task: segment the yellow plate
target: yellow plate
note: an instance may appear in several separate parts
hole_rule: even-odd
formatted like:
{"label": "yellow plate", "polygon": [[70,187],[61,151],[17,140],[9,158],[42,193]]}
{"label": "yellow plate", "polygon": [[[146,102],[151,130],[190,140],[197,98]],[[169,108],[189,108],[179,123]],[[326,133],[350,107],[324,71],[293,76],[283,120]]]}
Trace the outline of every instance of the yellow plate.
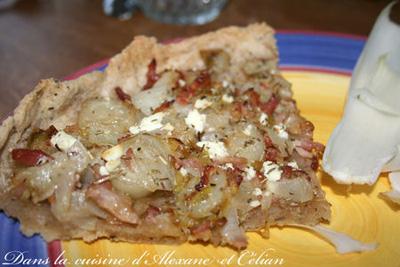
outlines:
{"label": "yellow plate", "polygon": [[[329,176],[319,172],[323,188],[327,195],[327,199],[332,205],[332,220],[328,227],[346,233],[359,240],[366,242],[378,242],[379,246],[377,250],[360,254],[356,253],[341,255],[337,254],[332,246],[322,239],[314,234],[303,230],[291,228],[271,228],[270,239],[264,239],[257,234],[253,233],[248,234],[250,244],[246,250],[238,252],[228,248],[216,248],[210,245],[192,244],[187,243],[179,246],[117,243],[106,240],[101,240],[89,245],[81,241],[62,242],[62,248],[65,252],[64,257],[70,263],[66,266],[87,266],[91,264],[98,266],[257,266],[274,265],[307,267],[314,266],[334,266],[371,267],[380,266],[391,267],[400,266],[400,208],[390,204],[378,196],[380,192],[388,191],[390,187],[386,177],[381,177],[376,185],[372,187],[362,186],[354,186],[350,187],[335,184]],[[327,141],[331,132],[340,118],[349,82],[349,76],[312,72],[288,71],[283,74],[293,84],[294,96],[303,115],[315,124],[315,139],[323,143]]]}

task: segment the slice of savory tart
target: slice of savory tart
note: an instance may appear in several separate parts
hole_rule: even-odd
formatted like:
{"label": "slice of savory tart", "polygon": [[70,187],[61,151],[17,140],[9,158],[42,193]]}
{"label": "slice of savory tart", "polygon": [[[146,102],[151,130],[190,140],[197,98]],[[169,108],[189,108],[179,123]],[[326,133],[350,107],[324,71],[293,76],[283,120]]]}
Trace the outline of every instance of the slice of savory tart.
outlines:
{"label": "slice of savory tart", "polygon": [[86,241],[92,241],[102,237],[133,242],[178,243],[188,241],[210,242],[215,245],[227,245],[240,249],[247,246],[246,231],[256,231],[266,236],[270,225],[301,224],[313,225],[330,218],[330,207],[315,175],[324,146],[313,141],[313,124],[301,117],[292,96],[291,85],[282,77],[277,67],[277,52],[272,29],[264,24],[255,24],[244,28],[230,27],[170,44],[158,44],[154,38],[138,37],[121,53],[112,58],[105,72],[93,72],[71,81],[44,80],[22,100],[12,116],[5,120],[0,129],[1,162],[0,167],[0,209],[21,222],[21,231],[28,235],[39,233],[47,240],[81,238]]}

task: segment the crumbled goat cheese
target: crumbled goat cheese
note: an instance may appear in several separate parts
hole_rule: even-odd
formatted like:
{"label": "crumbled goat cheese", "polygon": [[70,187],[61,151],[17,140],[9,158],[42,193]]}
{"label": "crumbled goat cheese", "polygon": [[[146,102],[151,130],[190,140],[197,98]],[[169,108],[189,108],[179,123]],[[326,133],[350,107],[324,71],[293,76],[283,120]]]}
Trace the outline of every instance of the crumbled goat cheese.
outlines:
{"label": "crumbled goat cheese", "polygon": [[100,166],[99,171],[100,175],[103,176],[108,176],[109,174],[109,173],[106,167],[104,166]]}
{"label": "crumbled goat cheese", "polygon": [[228,81],[224,80],[222,82],[222,86],[225,88],[229,86],[229,85]]}
{"label": "crumbled goat cheese", "polygon": [[267,179],[269,181],[277,181],[281,179],[282,171],[281,169],[280,171],[279,165],[278,165],[271,161],[265,161],[262,168],[264,175]]}
{"label": "crumbled goat cheese", "polygon": [[180,171],[181,175],[185,176],[189,173],[188,172],[184,167],[181,167],[179,171]]}
{"label": "crumbled goat cheese", "polygon": [[256,175],[256,171],[255,170],[252,166],[247,166],[249,167],[246,167],[244,171],[245,173],[244,179],[248,181],[252,180]]}
{"label": "crumbled goat cheese", "polygon": [[260,201],[256,200],[252,200],[249,204],[250,206],[255,208],[256,207],[260,206],[261,205]]}
{"label": "crumbled goat cheese", "polygon": [[273,128],[277,133],[280,138],[283,139],[288,139],[288,137],[289,137],[287,132],[286,131],[286,127],[282,124],[278,124],[280,125],[275,125]]}
{"label": "crumbled goat cheese", "polygon": [[129,131],[133,134],[137,134],[141,132],[150,132],[159,129],[163,127],[162,120],[164,118],[165,114],[164,112],[159,112],[142,119],[139,125],[136,125],[129,128]]}
{"label": "crumbled goat cheese", "polygon": [[268,123],[268,115],[265,113],[261,113],[259,120],[260,124],[264,126],[266,126]]}
{"label": "crumbled goat cheese", "polygon": [[191,110],[188,115],[185,119],[185,123],[190,127],[194,129],[195,131],[199,133],[204,131],[204,129],[206,121],[206,115],[204,114],[200,114],[197,109],[193,109],[195,110]]}
{"label": "crumbled goat cheese", "polygon": [[223,142],[200,141],[195,144],[199,147],[204,147],[207,151],[211,159],[216,159],[225,157],[229,155],[225,146]]}
{"label": "crumbled goat cheese", "polygon": [[178,83],[180,87],[184,87],[186,85],[186,81],[185,81],[181,79],[180,80],[179,78]]}
{"label": "crumbled goat cheese", "polygon": [[225,170],[229,170],[229,169],[233,170],[234,168],[234,167],[232,163],[227,163],[221,166],[221,168]]}
{"label": "crumbled goat cheese", "polygon": [[230,95],[226,94],[225,93],[222,97],[222,101],[226,103],[232,103],[234,101],[234,97]]}
{"label": "crumbled goat cheese", "polygon": [[252,194],[256,196],[259,196],[263,194],[262,190],[260,188],[256,187],[253,191]]}
{"label": "crumbled goat cheese", "polygon": [[292,161],[287,164],[287,165],[295,169],[298,169],[299,168],[297,162],[293,161]]}
{"label": "crumbled goat cheese", "polygon": [[63,131],[60,131],[52,137],[50,141],[53,146],[63,151],[65,151],[72,147],[75,143],[77,140],[76,138],[68,134]]}
{"label": "crumbled goat cheese", "polygon": [[194,107],[197,109],[205,109],[213,104],[213,103],[209,101],[205,98],[206,99],[200,99],[196,100]]}
{"label": "crumbled goat cheese", "polygon": [[245,129],[243,131],[244,134],[248,136],[250,136],[252,132],[253,127],[254,126],[250,124],[248,125],[247,125]]}

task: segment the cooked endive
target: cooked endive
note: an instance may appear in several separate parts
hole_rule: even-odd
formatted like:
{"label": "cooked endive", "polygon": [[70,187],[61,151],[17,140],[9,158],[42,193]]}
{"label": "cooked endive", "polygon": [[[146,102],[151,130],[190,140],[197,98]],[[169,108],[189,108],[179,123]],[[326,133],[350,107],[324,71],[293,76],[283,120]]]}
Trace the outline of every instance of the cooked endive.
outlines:
{"label": "cooked endive", "polygon": [[[397,3],[392,1],[382,12],[378,18],[358,61],[352,77],[347,101],[342,119],[333,132],[328,142],[323,158],[323,167],[325,171],[332,175],[337,182],[345,184],[374,184],[382,171],[400,171],[400,156],[399,152],[400,136],[400,26],[389,19],[392,7]],[[390,194],[385,194],[390,198]]]}

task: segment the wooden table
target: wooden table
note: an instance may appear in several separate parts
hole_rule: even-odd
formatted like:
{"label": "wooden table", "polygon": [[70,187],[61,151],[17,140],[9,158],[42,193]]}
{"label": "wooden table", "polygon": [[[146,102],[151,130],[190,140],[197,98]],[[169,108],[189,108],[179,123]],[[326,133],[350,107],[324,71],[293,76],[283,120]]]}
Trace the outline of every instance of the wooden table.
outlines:
{"label": "wooden table", "polygon": [[390,0],[329,0],[231,0],[218,19],[209,24],[201,26],[186,26],[164,25],[146,18],[140,13],[136,13],[133,18],[127,21],[121,21],[103,14],[101,0],[21,0],[14,7],[0,12],[0,119],[10,113],[17,103],[40,79],[51,77],[61,78],[83,67],[116,54],[132,40],[133,36],[141,34],[156,36],[159,40],[163,40],[194,35],[216,29],[228,25],[244,25],[259,21],[265,21],[277,29],[287,29],[333,31],[362,35],[367,35],[380,11]]}

